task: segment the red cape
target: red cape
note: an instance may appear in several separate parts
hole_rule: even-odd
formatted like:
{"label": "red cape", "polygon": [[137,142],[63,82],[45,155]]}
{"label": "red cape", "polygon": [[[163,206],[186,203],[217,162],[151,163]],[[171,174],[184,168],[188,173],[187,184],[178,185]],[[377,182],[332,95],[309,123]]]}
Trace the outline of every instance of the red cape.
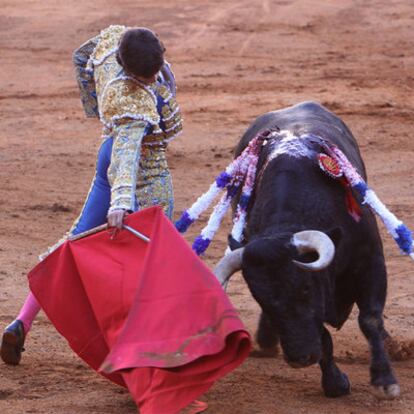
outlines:
{"label": "red cape", "polygon": [[234,308],[213,274],[194,253],[158,207],[153,207],[128,216],[125,223],[152,239],[148,244],[127,231],[122,229],[113,240],[106,230],[76,241],[68,241],[35,267],[29,274],[30,287],[45,312],[56,328],[67,340],[72,349],[89,365],[112,381],[129,389],[142,414],[174,414],[208,390],[214,382],[240,365],[250,352],[250,339]]}

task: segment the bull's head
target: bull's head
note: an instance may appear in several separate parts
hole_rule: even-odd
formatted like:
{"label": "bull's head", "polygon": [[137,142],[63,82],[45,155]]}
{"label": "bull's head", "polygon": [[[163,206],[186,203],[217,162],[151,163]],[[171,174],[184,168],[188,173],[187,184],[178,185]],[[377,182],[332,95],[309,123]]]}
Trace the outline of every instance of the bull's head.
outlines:
{"label": "bull's head", "polygon": [[321,356],[321,334],[325,313],[325,294],[327,274],[326,269],[333,259],[335,252],[334,244],[326,234],[318,231],[304,231],[298,233],[267,238],[260,238],[248,243],[246,247],[235,250],[224,257],[218,264],[215,270],[216,275],[222,284],[226,283],[232,274],[241,269],[251,292],[278,332],[286,360],[293,366],[297,367],[310,365],[320,360]]}

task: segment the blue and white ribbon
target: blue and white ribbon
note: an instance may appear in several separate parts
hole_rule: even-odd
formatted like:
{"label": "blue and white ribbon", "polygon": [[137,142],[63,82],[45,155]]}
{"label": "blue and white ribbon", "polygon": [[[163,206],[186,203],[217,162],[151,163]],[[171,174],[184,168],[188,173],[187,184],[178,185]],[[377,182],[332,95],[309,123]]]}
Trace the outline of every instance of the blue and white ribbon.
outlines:
{"label": "blue and white ribbon", "polygon": [[375,193],[367,184],[359,174],[339,148],[331,146],[329,148],[330,154],[338,163],[351,186],[363,199],[363,204],[367,204],[380,218],[383,222],[387,230],[397,243],[402,253],[409,255],[414,261],[414,245],[412,235],[412,233],[408,227],[391,212],[387,208],[380,200]]}
{"label": "blue and white ribbon", "polygon": [[247,206],[249,202],[254,182],[260,148],[264,137],[263,133],[255,137],[241,154],[222,173],[218,175],[208,191],[201,196],[197,200],[189,209],[184,212],[179,220],[175,224],[178,231],[182,233],[186,232],[190,225],[194,223],[204,211],[208,208],[219,193],[225,190],[224,194],[213,210],[208,222],[194,242],[192,248],[199,255],[205,252],[211,242],[221,223],[224,216],[228,210],[234,197],[239,193],[242,185],[243,184],[238,206],[233,221],[233,226],[232,235],[236,241],[242,241],[247,211]]}

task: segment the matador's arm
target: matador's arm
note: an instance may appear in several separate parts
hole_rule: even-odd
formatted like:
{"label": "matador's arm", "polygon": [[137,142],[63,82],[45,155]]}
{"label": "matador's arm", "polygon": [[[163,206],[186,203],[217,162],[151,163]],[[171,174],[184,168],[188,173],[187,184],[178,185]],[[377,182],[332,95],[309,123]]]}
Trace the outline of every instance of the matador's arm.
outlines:
{"label": "matador's arm", "polygon": [[98,104],[97,100],[94,76],[92,69],[87,68],[87,64],[90,57],[100,39],[100,34],[86,42],[73,52],[73,62],[75,66],[76,77],[80,91],[80,95],[84,110],[87,117],[99,117]]}
{"label": "matador's arm", "polygon": [[113,131],[114,135],[114,142],[111,157],[111,162],[108,171],[108,178],[111,185],[111,202],[109,212],[122,209],[132,211],[136,211],[136,200],[135,196],[137,177],[141,152],[141,144],[147,128],[149,124],[144,121],[138,120],[124,119],[122,123],[114,127]]}

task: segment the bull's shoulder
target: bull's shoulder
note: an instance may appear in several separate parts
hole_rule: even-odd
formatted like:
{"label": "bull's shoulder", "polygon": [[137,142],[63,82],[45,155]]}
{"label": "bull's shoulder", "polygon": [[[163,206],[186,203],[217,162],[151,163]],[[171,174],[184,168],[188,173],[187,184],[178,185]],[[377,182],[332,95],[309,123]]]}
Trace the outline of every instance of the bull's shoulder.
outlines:
{"label": "bull's shoulder", "polygon": [[318,123],[335,124],[343,124],[343,121],[334,113],[317,101],[304,101],[292,106],[275,111],[272,112],[274,120],[280,124],[285,129],[292,129],[292,125],[300,124],[317,125]]}
{"label": "bull's shoulder", "polygon": [[349,151],[359,155],[357,142],[352,133],[340,117],[316,101],[304,101],[292,106],[269,112],[262,115],[255,119],[249,126],[240,140],[236,150],[237,156],[259,132],[265,129],[272,128],[277,128],[281,130],[287,130],[296,135],[300,135],[308,133],[313,133],[331,141],[345,150],[346,154]]}
{"label": "bull's shoulder", "polygon": [[288,111],[286,112],[304,111],[312,113],[329,112],[331,112],[329,110],[320,103],[316,101],[310,100],[308,101],[304,101],[289,107],[282,109],[279,111],[274,111],[277,112],[283,112]]}
{"label": "bull's shoulder", "polygon": [[286,129],[293,130],[295,125],[300,125],[309,121],[312,117],[326,115],[324,116],[335,115],[322,105],[315,101],[305,101],[295,105],[277,110],[271,111],[261,115],[254,120],[249,126],[243,135],[240,142],[240,147],[245,147],[251,139],[255,137],[261,130],[272,128]]}

